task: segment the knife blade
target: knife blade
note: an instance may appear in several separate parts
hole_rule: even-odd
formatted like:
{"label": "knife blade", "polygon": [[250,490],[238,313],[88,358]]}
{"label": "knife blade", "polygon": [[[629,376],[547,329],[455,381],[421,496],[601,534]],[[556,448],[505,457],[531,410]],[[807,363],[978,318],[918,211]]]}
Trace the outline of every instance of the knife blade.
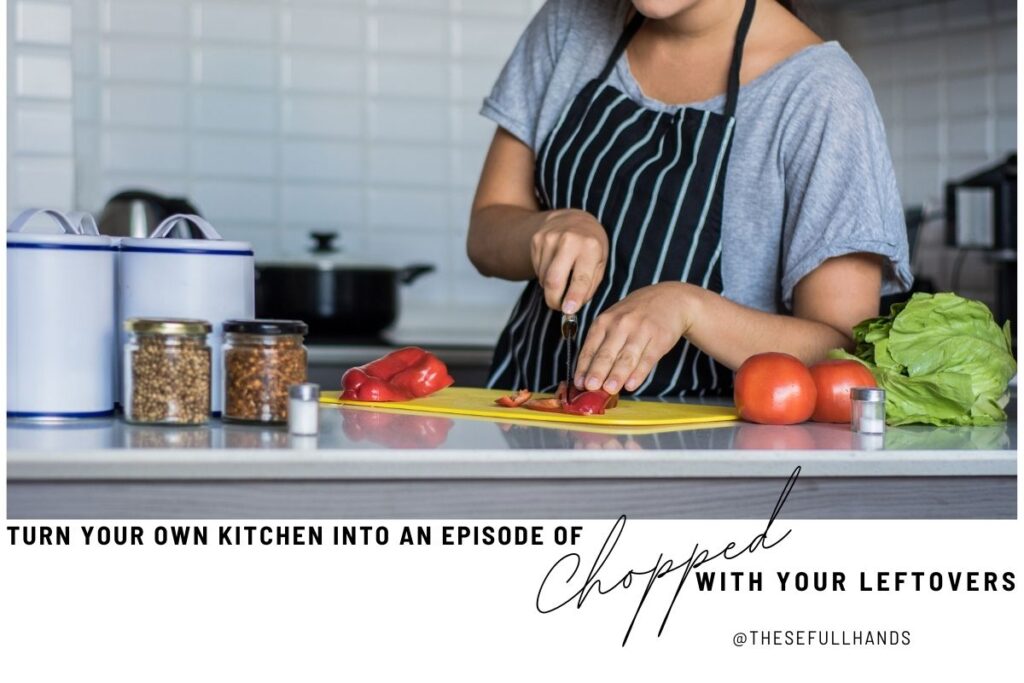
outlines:
{"label": "knife blade", "polygon": [[566,347],[566,387],[568,388],[572,384],[576,358],[576,339],[578,331],[578,320],[576,314],[563,314],[561,321],[561,331]]}

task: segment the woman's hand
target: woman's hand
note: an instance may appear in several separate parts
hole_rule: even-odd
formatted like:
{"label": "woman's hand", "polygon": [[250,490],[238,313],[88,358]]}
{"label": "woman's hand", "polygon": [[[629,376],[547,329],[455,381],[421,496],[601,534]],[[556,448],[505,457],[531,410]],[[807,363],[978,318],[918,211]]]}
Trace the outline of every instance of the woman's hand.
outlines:
{"label": "woman's hand", "polygon": [[607,236],[603,226],[590,214],[580,210],[567,209],[551,211],[545,217],[544,223],[533,235],[531,241],[531,258],[537,278],[544,291],[545,301],[550,308],[568,314],[575,313],[592,298],[604,275],[609,250]]}
{"label": "woman's hand", "polygon": [[695,317],[694,309],[699,299],[694,293],[700,289],[682,282],[663,282],[636,290],[598,316],[588,332],[577,363],[574,380],[577,388],[591,390],[603,389],[609,393],[617,393],[621,388],[631,392],[641,385],[656,364],[689,330]]}

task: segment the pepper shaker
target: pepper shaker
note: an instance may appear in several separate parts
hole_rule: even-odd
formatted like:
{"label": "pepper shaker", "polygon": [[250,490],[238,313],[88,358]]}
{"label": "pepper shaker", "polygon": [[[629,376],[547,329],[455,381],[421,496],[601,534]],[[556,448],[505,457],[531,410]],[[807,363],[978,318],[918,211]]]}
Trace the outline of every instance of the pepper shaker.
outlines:
{"label": "pepper shaker", "polygon": [[878,388],[861,387],[851,389],[850,395],[851,399],[851,430],[863,434],[883,434],[885,430],[885,390]]}
{"label": "pepper shaker", "polygon": [[303,383],[289,386],[288,424],[289,432],[294,435],[309,436],[318,434],[319,385],[312,383]]}

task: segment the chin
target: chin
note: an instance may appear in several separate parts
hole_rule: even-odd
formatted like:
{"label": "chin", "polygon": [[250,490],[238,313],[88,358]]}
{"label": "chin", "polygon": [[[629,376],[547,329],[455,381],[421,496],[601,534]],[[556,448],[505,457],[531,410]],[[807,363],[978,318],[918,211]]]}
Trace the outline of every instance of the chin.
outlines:
{"label": "chin", "polygon": [[638,12],[650,19],[664,19],[675,15],[700,3],[703,0],[632,0],[634,6]]}

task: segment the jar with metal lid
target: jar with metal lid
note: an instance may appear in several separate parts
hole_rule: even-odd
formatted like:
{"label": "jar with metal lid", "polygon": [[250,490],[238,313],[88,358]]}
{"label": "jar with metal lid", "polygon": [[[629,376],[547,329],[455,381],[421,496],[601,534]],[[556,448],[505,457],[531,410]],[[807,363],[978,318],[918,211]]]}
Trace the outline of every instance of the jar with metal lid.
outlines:
{"label": "jar with metal lid", "polygon": [[850,390],[851,403],[851,430],[861,434],[877,435],[884,434],[886,425],[885,410],[886,395],[884,389],[873,387],[857,387]]}
{"label": "jar with metal lid", "polygon": [[211,352],[207,337],[213,326],[204,320],[182,319],[132,318],[125,321],[124,328],[128,335],[124,349],[123,364],[123,393],[122,402],[126,420],[133,423],[187,425],[203,424],[209,420],[211,399]]}
{"label": "jar with metal lid", "polygon": [[229,422],[284,424],[288,417],[289,386],[305,383],[307,375],[307,352],[303,342],[308,329],[306,324],[300,321],[280,320],[228,320],[223,323],[224,335],[223,356],[225,377],[222,419]]}

